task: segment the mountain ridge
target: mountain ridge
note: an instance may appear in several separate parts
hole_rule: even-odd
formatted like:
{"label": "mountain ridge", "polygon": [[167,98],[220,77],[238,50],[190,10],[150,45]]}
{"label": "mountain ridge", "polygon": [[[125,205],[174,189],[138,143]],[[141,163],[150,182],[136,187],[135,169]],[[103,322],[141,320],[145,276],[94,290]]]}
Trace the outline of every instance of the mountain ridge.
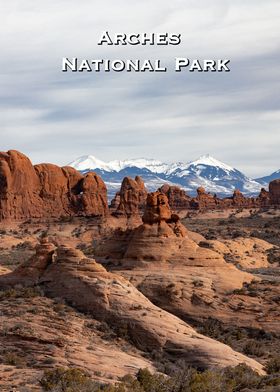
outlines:
{"label": "mountain ridge", "polygon": [[[83,173],[94,171],[102,177],[106,184],[108,189],[109,198],[114,196],[114,194],[119,188],[123,177],[128,176],[134,177],[139,174],[143,179],[149,191],[153,191],[165,183],[179,186],[191,194],[195,194],[198,187],[202,186],[208,191],[216,194],[220,196],[227,196],[232,194],[235,189],[238,189],[246,195],[255,195],[259,193],[262,187],[267,187],[271,176],[255,179],[250,178],[240,171],[219,160],[207,154],[206,154],[193,161],[187,162],[176,162],[166,163],[159,160],[142,158],[119,160],[115,160],[107,162],[101,160],[92,155],[81,156],[68,164]],[[274,173],[274,179],[280,177],[280,170],[278,175]]]}

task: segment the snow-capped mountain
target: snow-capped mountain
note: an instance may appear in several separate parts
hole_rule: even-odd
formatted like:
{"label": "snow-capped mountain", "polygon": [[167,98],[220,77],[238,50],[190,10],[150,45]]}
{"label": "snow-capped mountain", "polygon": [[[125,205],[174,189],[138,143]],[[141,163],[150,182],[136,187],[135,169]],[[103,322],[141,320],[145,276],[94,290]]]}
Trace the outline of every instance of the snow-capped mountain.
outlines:
{"label": "snow-capped mountain", "polygon": [[120,187],[122,179],[126,176],[134,177],[139,174],[143,179],[148,189],[152,192],[165,183],[177,185],[186,190],[190,194],[195,194],[198,187],[202,186],[208,191],[223,196],[232,194],[235,189],[238,189],[245,194],[257,194],[261,187],[260,183],[247,177],[241,172],[214,158],[209,155],[205,155],[194,161],[186,163],[182,162],[172,163],[164,163],[160,161],[152,159],[143,159],[117,160],[106,162],[100,160],[91,155],[87,155],[79,158],[68,164],[79,171],[85,173],[89,171],[94,171],[101,175],[108,188],[109,198],[113,196]]}
{"label": "snow-capped mountain", "polygon": [[271,175],[255,179],[257,180],[254,181],[256,181],[264,186],[267,186],[268,183],[276,179],[280,179],[280,170],[274,171]]}

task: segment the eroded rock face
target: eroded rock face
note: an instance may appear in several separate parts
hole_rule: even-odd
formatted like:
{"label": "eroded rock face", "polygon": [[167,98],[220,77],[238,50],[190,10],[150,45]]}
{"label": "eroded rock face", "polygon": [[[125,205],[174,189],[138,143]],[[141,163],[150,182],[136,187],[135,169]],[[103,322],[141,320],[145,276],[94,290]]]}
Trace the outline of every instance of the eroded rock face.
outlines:
{"label": "eroded rock face", "polygon": [[3,219],[13,218],[17,219],[31,216],[38,217],[43,204],[39,195],[40,189],[40,181],[33,166],[28,158],[24,155],[16,151],[10,151],[6,153],[2,152],[0,154],[0,218]]}
{"label": "eroded rock face", "polygon": [[248,205],[247,199],[244,196],[239,190],[235,190],[233,194],[233,195],[232,199],[233,205],[240,206],[244,206]]}
{"label": "eroded rock face", "polygon": [[82,204],[78,204],[81,215],[104,215],[108,212],[107,191],[106,186],[102,179],[94,172],[90,172],[84,176],[80,185],[81,187],[81,191],[79,195],[75,197],[76,201],[80,202]]}
{"label": "eroded rock face", "polygon": [[122,182],[121,188],[114,198],[111,203],[111,207],[114,211],[114,216],[124,216],[128,218],[132,216],[136,216],[140,214],[144,207],[147,195],[147,191],[144,183],[140,176],[136,176],[134,180],[129,177],[125,177]]}
{"label": "eroded rock face", "polygon": [[206,267],[214,267],[225,266],[226,263],[221,255],[210,249],[206,249],[198,245],[193,236],[181,223],[178,215],[172,213],[168,203],[167,195],[159,192],[148,193],[145,211],[142,218],[143,224],[134,229],[124,231],[118,230],[112,235],[103,241],[96,250],[97,257],[105,258],[113,263],[132,268],[151,265],[160,263],[189,266]]}
{"label": "eroded rock face", "polygon": [[257,201],[260,205],[265,207],[270,205],[271,204],[270,197],[270,193],[263,188],[262,188],[259,195],[257,199]]}
{"label": "eroded rock face", "polygon": [[145,211],[142,219],[144,224],[148,224],[150,225],[158,223],[165,221],[171,221],[171,211],[169,205],[167,196],[160,192],[154,192],[148,194],[147,198]]}
{"label": "eroded rock face", "polygon": [[[218,367],[233,366],[241,363],[245,363],[261,373],[263,367],[257,362],[241,354],[234,351],[226,345],[199,334],[186,323],[175,316],[155,306],[126,279],[115,274],[107,272],[104,268],[93,260],[84,256],[82,252],[65,246],[60,246],[55,251],[51,250],[49,256],[54,262],[46,264],[42,271],[42,263],[37,264],[40,271],[39,283],[48,296],[62,298],[77,309],[91,315],[98,321],[105,321],[108,325],[113,326],[116,331],[126,331],[126,337],[143,351],[159,350],[163,356],[167,355],[176,358],[180,351],[180,357],[193,366],[196,365],[207,368],[213,366]],[[11,284],[24,283],[24,278],[17,282],[18,270],[11,274],[14,275],[14,279],[8,279]],[[0,290],[5,283],[5,275],[0,277]],[[37,248],[37,253],[46,255],[46,242],[42,252]],[[28,271],[20,276],[28,276]],[[37,276],[33,283],[38,284]],[[30,286],[33,280],[29,279]]]}
{"label": "eroded rock face", "polygon": [[219,199],[218,199],[215,194],[214,196],[209,193],[207,193],[205,189],[203,187],[199,187],[197,190],[197,196],[196,198],[192,200],[191,205],[192,206],[197,209],[201,210],[216,209],[219,203]]}
{"label": "eroded rock face", "polygon": [[179,210],[189,209],[191,208],[191,204],[190,203],[192,198],[186,194],[186,192],[182,189],[176,186],[171,186],[167,184],[165,184],[158,190],[163,193],[167,196],[169,204],[171,209],[176,211]]}
{"label": "eroded rock face", "polygon": [[100,177],[94,173],[90,173],[84,176],[74,169],[69,167],[61,167],[51,164],[42,164],[33,166],[31,162],[24,154],[13,150],[6,153],[0,153],[0,220],[11,219],[19,220],[21,219],[49,217],[71,216],[78,215],[104,215],[108,212],[106,186]]}
{"label": "eroded rock face", "polygon": [[275,205],[279,205],[280,203],[280,179],[278,179],[271,182],[270,181],[269,187],[269,191],[270,199],[271,203]]}
{"label": "eroded rock face", "polygon": [[159,189],[163,193],[168,197],[168,201],[170,206],[173,211],[188,210],[197,210],[201,211],[216,210],[224,210],[232,208],[254,208],[267,207],[275,205],[280,205],[280,180],[275,180],[270,183],[269,190],[268,192],[263,187],[257,197],[245,197],[237,188],[231,197],[220,198],[207,192],[203,187],[197,188],[197,197],[189,197],[181,188],[165,185]]}

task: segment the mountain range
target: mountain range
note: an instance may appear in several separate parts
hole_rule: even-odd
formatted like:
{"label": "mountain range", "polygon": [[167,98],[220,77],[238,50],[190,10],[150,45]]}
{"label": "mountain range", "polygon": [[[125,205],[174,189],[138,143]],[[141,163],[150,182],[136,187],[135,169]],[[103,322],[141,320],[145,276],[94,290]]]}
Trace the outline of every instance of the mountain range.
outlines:
{"label": "mountain range", "polygon": [[208,192],[215,193],[220,196],[224,197],[232,194],[236,188],[246,195],[257,195],[262,187],[267,187],[270,181],[280,177],[280,170],[262,178],[252,179],[248,177],[243,173],[236,169],[214,158],[208,154],[202,156],[196,160],[187,163],[181,162],[165,163],[158,160],[141,158],[137,159],[121,160],[114,160],[109,162],[105,162],[96,158],[92,155],[82,156],[68,164],[83,173],[94,171],[102,177],[107,186],[109,199],[111,199],[119,189],[123,178],[126,176],[134,177],[138,175],[142,177],[149,191],[154,191],[165,183],[179,186],[185,190],[191,195],[195,195],[198,187],[203,186]]}

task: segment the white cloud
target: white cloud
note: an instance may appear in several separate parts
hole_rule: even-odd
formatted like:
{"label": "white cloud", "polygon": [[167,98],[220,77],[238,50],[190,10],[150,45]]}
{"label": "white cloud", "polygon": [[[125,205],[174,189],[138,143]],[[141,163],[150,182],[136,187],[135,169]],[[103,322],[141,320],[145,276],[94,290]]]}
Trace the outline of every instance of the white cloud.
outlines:
{"label": "white cloud", "polygon": [[[84,0],[78,4],[75,0],[49,0],[44,2],[36,0],[12,0],[0,3],[0,121],[1,149],[16,148],[30,155],[34,161],[48,160],[63,164],[80,155],[91,153],[105,159],[122,158],[147,155],[164,160],[183,159],[189,160],[207,151],[254,176],[266,174],[280,167],[278,148],[280,140],[278,131],[280,78],[279,63],[279,46],[280,2],[275,0],[236,0],[232,2],[225,0],[208,0],[140,1],[109,0],[101,4],[96,0]],[[170,71],[166,74],[65,74],[60,71],[61,58],[65,56],[69,57],[108,58],[162,58],[163,63],[170,64],[176,56],[231,58],[231,72],[227,74],[177,74]],[[114,32],[166,32],[182,34],[182,45],[173,47],[99,47],[96,43],[103,30]]]}

